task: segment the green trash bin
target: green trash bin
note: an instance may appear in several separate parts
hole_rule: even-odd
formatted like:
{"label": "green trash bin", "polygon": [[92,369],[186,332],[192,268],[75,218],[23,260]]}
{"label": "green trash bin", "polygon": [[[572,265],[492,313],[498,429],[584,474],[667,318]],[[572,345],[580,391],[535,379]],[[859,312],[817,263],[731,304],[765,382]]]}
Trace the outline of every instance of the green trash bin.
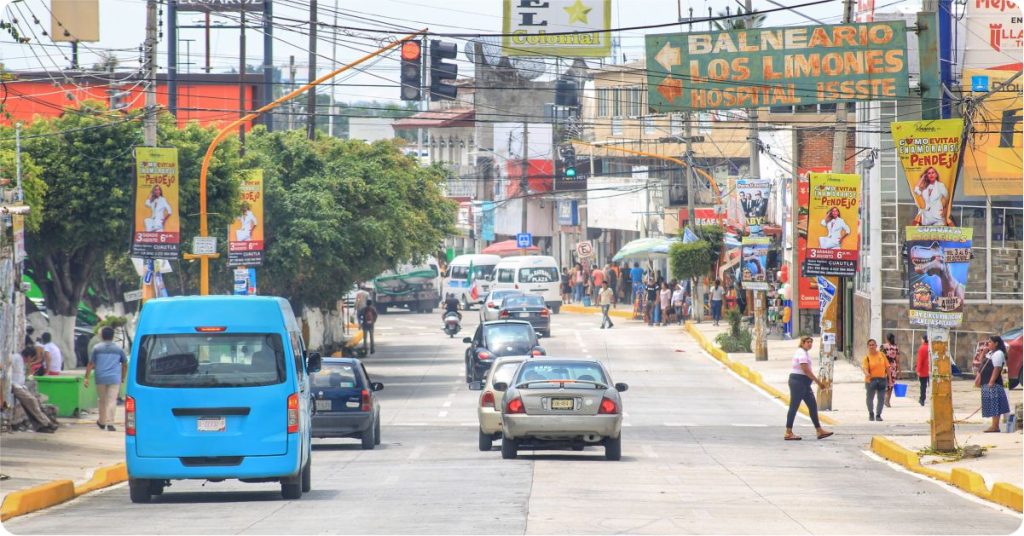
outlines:
{"label": "green trash bin", "polygon": [[83,387],[84,377],[75,375],[63,375],[59,376],[35,376],[39,393],[47,395],[49,403],[56,405],[59,417],[79,417],[83,411],[97,407],[97,394],[94,386],[91,382],[88,388]]}

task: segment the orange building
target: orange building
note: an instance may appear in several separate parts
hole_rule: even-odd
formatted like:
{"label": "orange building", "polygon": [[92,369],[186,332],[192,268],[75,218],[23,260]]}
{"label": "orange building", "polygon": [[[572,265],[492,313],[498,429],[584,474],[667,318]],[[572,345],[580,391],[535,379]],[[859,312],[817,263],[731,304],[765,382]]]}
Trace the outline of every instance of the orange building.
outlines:
{"label": "orange building", "polygon": [[[35,116],[58,117],[66,107],[77,107],[82,101],[95,100],[105,102],[112,107],[133,110],[143,108],[145,103],[144,84],[136,74],[113,73],[81,73],[11,72],[15,79],[7,81],[3,87],[3,108],[10,116],[0,118],[1,123],[31,122]],[[240,106],[239,78],[238,74],[178,74],[176,118],[180,127],[194,120],[205,126],[223,124],[239,117],[239,110],[243,109],[247,112],[257,108],[261,99],[262,74],[249,74],[245,75],[245,95]],[[162,109],[167,107],[168,95],[166,75],[157,74],[157,100]]]}

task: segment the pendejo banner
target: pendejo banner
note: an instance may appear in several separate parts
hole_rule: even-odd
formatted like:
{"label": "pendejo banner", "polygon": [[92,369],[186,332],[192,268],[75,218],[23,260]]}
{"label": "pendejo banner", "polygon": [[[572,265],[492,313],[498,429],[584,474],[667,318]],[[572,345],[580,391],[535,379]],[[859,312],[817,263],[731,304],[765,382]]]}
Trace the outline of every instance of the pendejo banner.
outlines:
{"label": "pendejo banner", "polygon": [[973,232],[972,228],[915,226],[906,228],[906,238],[909,293],[909,319],[911,324],[942,327],[957,327],[962,322],[965,291],[971,255]]}
{"label": "pendejo banner", "polygon": [[136,165],[135,196],[131,256],[149,259],[174,259],[178,257],[180,238],[180,219],[178,213],[179,187],[179,170],[177,148],[135,147]]}
{"label": "pendejo banner", "polygon": [[248,170],[240,182],[239,189],[241,213],[228,227],[228,266],[258,266],[262,264],[264,246],[263,207],[263,173],[261,169]]}
{"label": "pendejo banner", "polygon": [[858,270],[860,238],[859,233],[859,215],[861,180],[858,174],[811,173],[809,180],[809,194],[806,253],[801,272],[807,276],[854,276]]}

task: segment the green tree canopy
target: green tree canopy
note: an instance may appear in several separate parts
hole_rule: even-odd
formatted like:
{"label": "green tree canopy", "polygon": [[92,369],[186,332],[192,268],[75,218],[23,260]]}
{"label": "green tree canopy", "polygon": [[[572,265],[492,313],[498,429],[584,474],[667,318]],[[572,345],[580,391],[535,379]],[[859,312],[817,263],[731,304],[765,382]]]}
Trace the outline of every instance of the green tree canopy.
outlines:
{"label": "green tree canopy", "polygon": [[673,278],[683,280],[704,275],[712,268],[712,255],[709,243],[703,240],[688,243],[676,242],[671,245],[669,251],[669,264]]}

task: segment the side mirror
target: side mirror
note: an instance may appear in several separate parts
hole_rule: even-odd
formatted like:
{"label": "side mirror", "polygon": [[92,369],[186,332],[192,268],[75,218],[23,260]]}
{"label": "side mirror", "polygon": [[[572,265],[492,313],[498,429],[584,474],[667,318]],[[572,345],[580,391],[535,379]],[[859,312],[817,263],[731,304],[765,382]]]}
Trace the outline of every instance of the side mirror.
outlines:
{"label": "side mirror", "polygon": [[483,382],[481,381],[473,381],[468,384],[468,386],[469,390],[474,391],[482,391],[483,389]]}
{"label": "side mirror", "polygon": [[463,343],[468,344],[472,344],[472,342],[473,342],[471,337],[464,337],[462,340]]}
{"label": "side mirror", "polygon": [[322,360],[321,355],[317,352],[312,352],[307,354],[306,361],[306,368],[308,373],[315,373],[320,371],[322,367]]}
{"label": "side mirror", "polygon": [[628,385],[625,383],[616,383],[615,385],[615,389],[619,392],[624,392],[628,390]]}
{"label": "side mirror", "polygon": [[383,383],[377,382],[373,382],[372,381],[371,386],[372,391],[380,391],[384,389],[384,387]]}
{"label": "side mirror", "polygon": [[508,384],[504,382],[496,382],[493,386],[494,391],[503,392],[507,391],[508,387]]}
{"label": "side mirror", "polygon": [[538,339],[543,338],[543,334],[541,332],[537,331],[536,330],[535,335],[537,338]]}

